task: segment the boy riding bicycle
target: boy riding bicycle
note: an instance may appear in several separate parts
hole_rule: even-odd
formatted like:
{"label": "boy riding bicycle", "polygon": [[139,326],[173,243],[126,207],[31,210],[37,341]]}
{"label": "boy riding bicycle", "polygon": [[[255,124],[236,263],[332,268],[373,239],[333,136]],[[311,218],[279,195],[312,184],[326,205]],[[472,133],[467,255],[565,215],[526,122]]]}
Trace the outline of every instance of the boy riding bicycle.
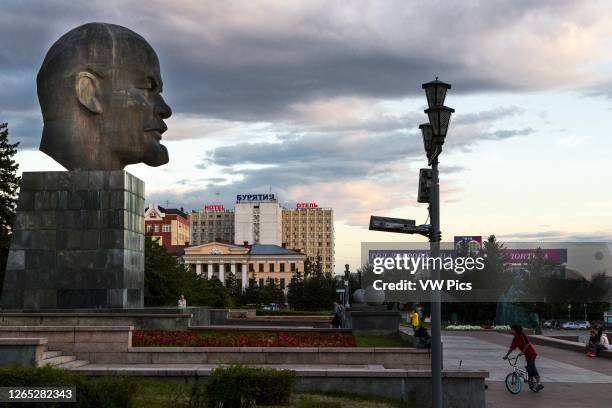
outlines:
{"label": "boy riding bicycle", "polygon": [[508,359],[509,354],[515,349],[519,349],[524,354],[527,364],[526,368],[530,378],[534,378],[536,382],[536,388],[538,391],[544,388],[540,381],[540,377],[535,364],[535,360],[537,356],[537,353],[534,347],[530,342],[527,336],[523,333],[523,329],[519,324],[511,326],[513,336],[513,340],[507,353],[503,358]]}

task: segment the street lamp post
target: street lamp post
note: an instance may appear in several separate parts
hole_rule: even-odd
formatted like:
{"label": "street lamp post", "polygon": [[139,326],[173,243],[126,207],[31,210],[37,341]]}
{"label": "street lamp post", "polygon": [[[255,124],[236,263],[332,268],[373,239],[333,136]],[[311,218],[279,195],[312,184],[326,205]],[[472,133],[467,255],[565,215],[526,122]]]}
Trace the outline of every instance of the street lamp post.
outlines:
{"label": "street lamp post", "polygon": [[[429,213],[431,225],[430,244],[430,257],[435,258],[440,257],[440,206],[438,160],[445,138],[453,109],[444,106],[444,101],[447,91],[452,85],[439,81],[437,76],[435,80],[422,85],[427,97],[428,107],[425,111],[429,119],[429,124],[419,126],[422,132],[423,140],[431,170],[431,183]],[[439,291],[433,290],[431,294],[431,362],[432,384],[432,408],[442,408],[443,399],[442,380],[442,352],[441,329],[441,295]],[[431,279],[437,282],[440,278],[440,272],[435,263],[431,273]]]}
{"label": "street lamp post", "polygon": [[[440,204],[438,166],[438,158],[442,151],[442,147],[444,143],[453,109],[445,106],[444,101],[446,94],[451,85],[440,81],[436,76],[435,80],[422,85],[427,97],[428,107],[425,111],[430,122],[419,126],[422,132],[423,142],[429,164],[432,169],[420,169],[418,202],[429,203],[429,214],[430,224],[416,225],[415,220],[375,216],[371,216],[369,229],[373,230],[406,234],[418,234],[428,237],[430,241],[430,257],[435,258],[440,257]],[[431,299],[431,364],[432,386],[432,408],[442,408],[443,395],[442,386],[442,353],[441,330],[441,295],[439,291],[432,290]],[[433,262],[434,266],[431,271],[431,279],[437,282],[440,278],[440,271]]]}

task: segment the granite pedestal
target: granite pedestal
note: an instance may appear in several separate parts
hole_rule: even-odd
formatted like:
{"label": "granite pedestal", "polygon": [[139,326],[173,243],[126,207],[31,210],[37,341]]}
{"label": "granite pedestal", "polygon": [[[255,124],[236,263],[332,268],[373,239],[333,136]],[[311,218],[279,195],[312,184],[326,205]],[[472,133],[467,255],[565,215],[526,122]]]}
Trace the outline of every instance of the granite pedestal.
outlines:
{"label": "granite pedestal", "polygon": [[1,300],[2,309],[26,309],[143,308],[144,268],[144,182],[124,170],[110,171],[25,172],[23,175]]}
{"label": "granite pedestal", "polygon": [[401,317],[399,311],[389,311],[383,306],[353,305],[353,307],[347,309],[346,313],[345,326],[352,329],[353,334],[367,336],[386,336],[398,334]]}

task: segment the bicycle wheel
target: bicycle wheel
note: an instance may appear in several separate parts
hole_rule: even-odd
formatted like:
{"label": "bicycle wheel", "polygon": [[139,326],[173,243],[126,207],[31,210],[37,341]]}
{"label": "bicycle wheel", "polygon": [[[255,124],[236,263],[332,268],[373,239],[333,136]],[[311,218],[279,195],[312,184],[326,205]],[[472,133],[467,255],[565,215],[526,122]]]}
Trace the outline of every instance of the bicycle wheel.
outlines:
{"label": "bicycle wheel", "polygon": [[515,395],[520,393],[522,389],[522,378],[515,372],[511,372],[513,373],[509,373],[506,377],[505,382],[506,387],[510,393]]}

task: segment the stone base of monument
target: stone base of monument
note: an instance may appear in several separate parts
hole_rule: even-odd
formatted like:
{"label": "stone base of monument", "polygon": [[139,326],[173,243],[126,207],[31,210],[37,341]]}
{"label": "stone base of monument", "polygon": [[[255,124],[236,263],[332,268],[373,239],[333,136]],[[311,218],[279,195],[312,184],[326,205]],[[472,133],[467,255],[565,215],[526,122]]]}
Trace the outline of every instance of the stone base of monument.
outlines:
{"label": "stone base of monument", "polygon": [[11,309],[138,308],[143,308],[144,266],[144,182],[125,171],[60,171],[56,172],[27,172],[23,173],[1,301],[2,309]]}
{"label": "stone base of monument", "polygon": [[345,326],[352,329],[353,335],[372,336],[382,336],[395,335],[399,333],[399,326],[401,319],[399,311],[390,311],[384,306],[356,305],[347,309],[345,315]]}

